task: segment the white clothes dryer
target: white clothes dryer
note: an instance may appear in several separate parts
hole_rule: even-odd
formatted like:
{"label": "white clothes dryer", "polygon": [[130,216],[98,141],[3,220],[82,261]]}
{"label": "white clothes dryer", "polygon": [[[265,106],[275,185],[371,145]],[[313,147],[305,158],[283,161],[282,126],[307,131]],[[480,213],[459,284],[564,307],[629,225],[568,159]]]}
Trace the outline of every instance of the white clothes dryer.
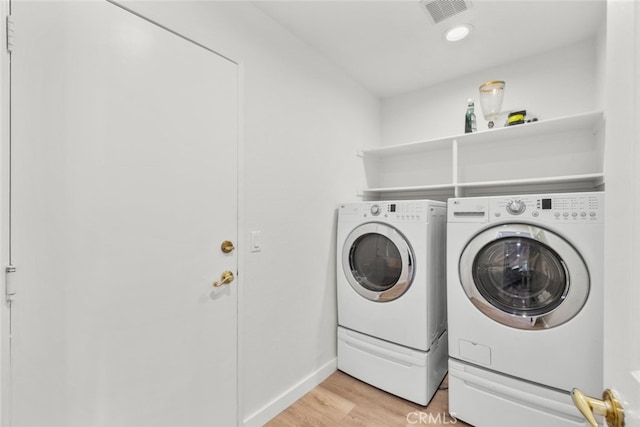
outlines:
{"label": "white clothes dryer", "polygon": [[426,405],[446,373],[446,248],[446,203],[424,200],[350,203],[340,205],[338,211],[337,253],[338,349],[338,368],[370,384],[417,403]]}
{"label": "white clothes dryer", "polygon": [[603,291],[604,196],[602,192],[585,193],[459,198],[448,200],[447,261],[449,332],[449,408],[456,417],[477,426],[581,426],[587,424],[572,402],[570,392],[574,386],[591,395],[599,395],[602,389]]}

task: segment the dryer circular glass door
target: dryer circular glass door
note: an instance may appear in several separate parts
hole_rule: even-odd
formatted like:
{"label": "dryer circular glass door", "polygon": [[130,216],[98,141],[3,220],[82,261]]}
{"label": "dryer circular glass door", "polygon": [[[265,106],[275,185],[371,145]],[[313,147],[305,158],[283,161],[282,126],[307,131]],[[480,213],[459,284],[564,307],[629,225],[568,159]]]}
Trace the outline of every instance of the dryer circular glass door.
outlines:
{"label": "dryer circular glass door", "polygon": [[474,237],[463,250],[459,265],[459,274],[464,291],[473,304],[487,316],[503,324],[520,329],[539,329],[555,327],[573,318],[583,307],[588,297],[590,285],[588,270],[581,256],[573,246],[560,236],[544,228],[526,224],[506,224],[487,229]]}
{"label": "dryer circular glass door", "polygon": [[342,257],[343,270],[348,282],[355,291],[362,296],[372,301],[382,302],[394,300],[404,294],[410,286],[414,275],[414,255],[410,245],[402,234],[396,229],[391,226],[381,223],[366,223],[355,228],[347,237],[343,246]]}

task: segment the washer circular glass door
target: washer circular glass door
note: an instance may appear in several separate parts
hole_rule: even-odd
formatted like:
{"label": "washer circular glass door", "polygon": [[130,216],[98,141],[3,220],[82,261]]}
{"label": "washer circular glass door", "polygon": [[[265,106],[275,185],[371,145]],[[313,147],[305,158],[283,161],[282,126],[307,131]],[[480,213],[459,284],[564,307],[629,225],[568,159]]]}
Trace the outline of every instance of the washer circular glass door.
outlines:
{"label": "washer circular glass door", "polygon": [[382,302],[394,300],[404,294],[410,286],[414,275],[414,255],[410,245],[401,233],[391,226],[381,223],[366,223],[355,228],[347,237],[343,246],[342,257],[343,271],[349,283],[358,294],[372,301]]}
{"label": "washer circular glass door", "polygon": [[588,297],[590,284],[588,270],[582,258],[573,246],[560,236],[544,228],[526,224],[506,224],[487,229],[473,238],[463,250],[459,265],[459,274],[464,291],[473,304],[487,316],[505,325],[521,329],[539,329],[555,327],[573,318],[583,307]]}

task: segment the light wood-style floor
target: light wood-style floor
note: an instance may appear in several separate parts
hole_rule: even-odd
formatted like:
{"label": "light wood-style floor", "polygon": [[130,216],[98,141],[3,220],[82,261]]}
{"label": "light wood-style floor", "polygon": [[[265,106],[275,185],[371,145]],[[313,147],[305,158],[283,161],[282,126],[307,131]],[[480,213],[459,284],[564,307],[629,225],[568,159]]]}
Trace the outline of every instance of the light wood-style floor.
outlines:
{"label": "light wood-style floor", "polygon": [[424,407],[387,393],[358,380],[340,371],[336,372],[268,423],[266,427],[288,427],[319,426],[403,427],[446,425],[460,427],[469,426],[462,421],[450,418],[448,412],[448,382],[446,377],[428,407]]}

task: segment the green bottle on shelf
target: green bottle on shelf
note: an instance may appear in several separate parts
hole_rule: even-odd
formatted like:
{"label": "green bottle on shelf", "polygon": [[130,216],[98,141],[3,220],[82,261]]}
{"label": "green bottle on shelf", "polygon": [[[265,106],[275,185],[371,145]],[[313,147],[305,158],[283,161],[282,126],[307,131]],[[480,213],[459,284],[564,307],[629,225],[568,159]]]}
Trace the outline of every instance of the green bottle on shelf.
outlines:
{"label": "green bottle on shelf", "polygon": [[468,105],[467,110],[465,116],[465,133],[468,133],[477,132],[476,117],[474,110],[474,103],[473,99],[468,99]]}

